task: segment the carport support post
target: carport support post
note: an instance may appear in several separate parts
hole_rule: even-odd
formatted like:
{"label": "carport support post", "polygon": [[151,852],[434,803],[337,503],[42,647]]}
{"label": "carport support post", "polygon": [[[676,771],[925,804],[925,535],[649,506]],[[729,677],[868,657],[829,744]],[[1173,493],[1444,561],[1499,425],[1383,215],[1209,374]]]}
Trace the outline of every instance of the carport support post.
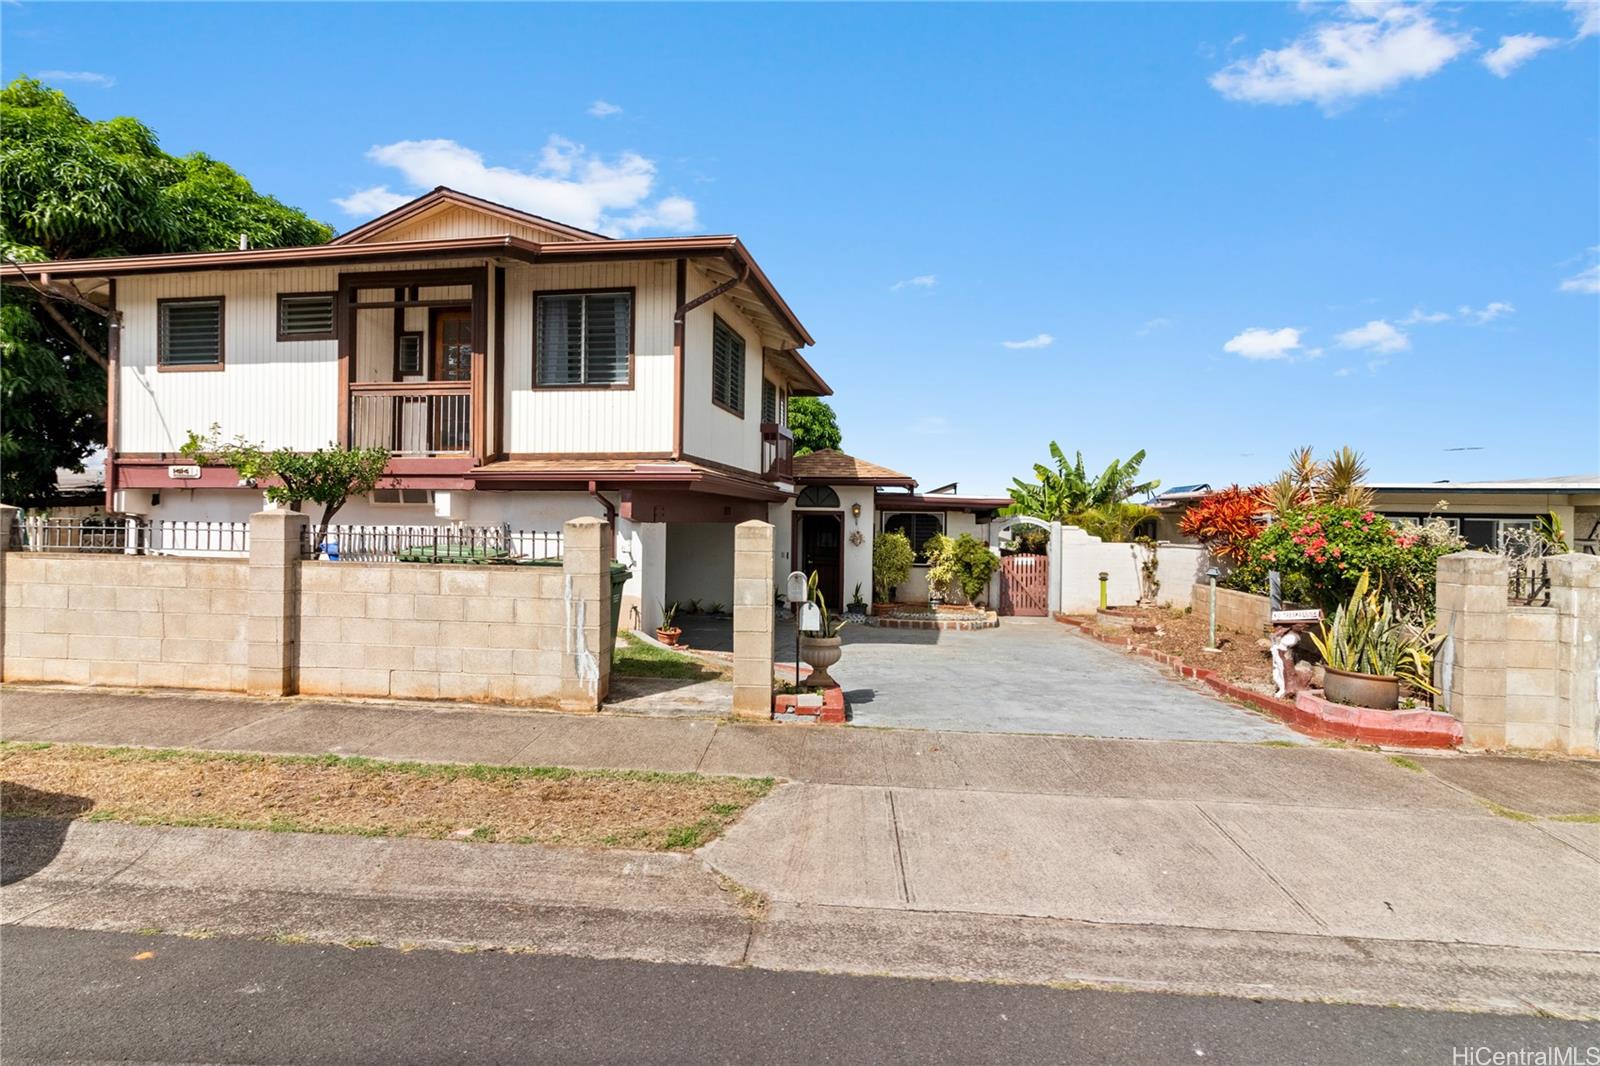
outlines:
{"label": "carport support post", "polygon": [[752,520],[735,527],[733,634],[734,669],[733,712],[739,718],[770,719],[772,714],[774,639],[774,529],[770,523]]}

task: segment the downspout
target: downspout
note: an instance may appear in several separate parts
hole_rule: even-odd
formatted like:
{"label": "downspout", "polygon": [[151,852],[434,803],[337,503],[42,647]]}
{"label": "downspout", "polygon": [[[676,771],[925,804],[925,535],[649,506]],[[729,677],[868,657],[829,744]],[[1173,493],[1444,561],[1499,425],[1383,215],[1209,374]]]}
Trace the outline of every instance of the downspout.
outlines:
{"label": "downspout", "polygon": [[686,316],[690,311],[721,296],[746,281],[750,273],[749,262],[742,263],[738,275],[720,284],[691,300],[687,300],[687,259],[679,258],[676,262],[674,330],[674,348],[675,366],[674,387],[675,421],[672,459],[682,459],[684,416],[683,390],[685,363]]}

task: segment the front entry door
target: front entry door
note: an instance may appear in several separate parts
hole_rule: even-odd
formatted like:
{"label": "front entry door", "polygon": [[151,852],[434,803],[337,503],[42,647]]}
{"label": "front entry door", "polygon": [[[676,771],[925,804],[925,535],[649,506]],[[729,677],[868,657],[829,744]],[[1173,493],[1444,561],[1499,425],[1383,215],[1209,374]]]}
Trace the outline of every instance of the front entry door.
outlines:
{"label": "front entry door", "polygon": [[818,588],[825,598],[830,612],[842,612],[844,605],[842,594],[842,515],[833,513],[815,514],[801,514],[797,517],[798,567],[808,575],[814,572],[818,574]]}
{"label": "front entry door", "polygon": [[[473,346],[471,309],[447,309],[436,312],[433,325],[431,379],[442,382],[464,382],[471,381]],[[432,451],[445,453],[467,451],[470,438],[470,395],[466,393],[450,393],[431,397]]]}
{"label": "front entry door", "polygon": [[472,315],[469,309],[451,309],[438,312],[435,318],[433,345],[434,361],[432,379],[438,381],[467,381],[471,379],[473,339],[472,334]]}

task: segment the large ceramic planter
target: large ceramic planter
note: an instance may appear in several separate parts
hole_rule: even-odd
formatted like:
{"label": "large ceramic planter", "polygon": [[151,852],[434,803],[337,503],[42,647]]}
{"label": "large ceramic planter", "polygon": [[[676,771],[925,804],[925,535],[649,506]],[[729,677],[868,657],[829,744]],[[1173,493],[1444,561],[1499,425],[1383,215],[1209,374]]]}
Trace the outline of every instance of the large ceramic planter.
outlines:
{"label": "large ceramic planter", "polygon": [[659,627],[656,631],[656,638],[663,644],[670,646],[676,646],[681,636],[682,632],[681,627]]}
{"label": "large ceramic planter", "polygon": [[801,634],[799,641],[799,657],[813,669],[807,683],[813,685],[831,686],[837,684],[828,673],[828,669],[837,663],[842,655],[841,637],[837,636],[825,637]]}
{"label": "large ceramic planter", "polygon": [[1333,702],[1353,706],[1385,710],[1397,709],[1399,700],[1399,682],[1397,677],[1346,672],[1325,666],[1324,692],[1327,699]]}

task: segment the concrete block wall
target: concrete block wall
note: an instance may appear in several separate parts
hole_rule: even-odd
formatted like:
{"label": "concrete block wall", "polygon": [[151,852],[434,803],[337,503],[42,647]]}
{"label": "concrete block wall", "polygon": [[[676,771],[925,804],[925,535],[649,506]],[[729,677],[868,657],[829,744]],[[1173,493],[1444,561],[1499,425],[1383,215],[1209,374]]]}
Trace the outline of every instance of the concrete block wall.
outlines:
{"label": "concrete block wall", "polygon": [[775,615],[774,526],[758,521],[748,521],[735,527],[734,578],[734,677],[733,708],[736,716],[750,718],[770,718],[773,704],[773,672]]}
{"label": "concrete block wall", "polygon": [[4,679],[10,681],[46,681],[85,684],[243,690],[246,677],[246,619],[248,566],[240,560],[210,558],[150,558],[128,555],[7,552],[4,576]]}
{"label": "concrete block wall", "polygon": [[[1270,601],[1268,597],[1219,587],[1216,591],[1218,628],[1258,637],[1270,624]],[[1209,611],[1209,581],[1197,581],[1191,587],[1191,606],[1196,613]]]}
{"label": "concrete block wall", "polygon": [[[3,586],[0,675],[6,680],[246,691],[258,695],[310,694],[510,701],[596,711],[607,693],[615,634],[610,621],[610,529],[601,519],[583,518],[567,522],[564,563],[558,567],[503,567],[301,561],[300,547],[306,516],[277,510],[252,516],[249,560],[0,551],[0,582]],[[0,510],[0,537],[10,513]]]}
{"label": "concrete block wall", "polygon": [[1466,744],[1482,748],[1521,748],[1594,755],[1600,745],[1600,563],[1600,558],[1575,553],[1550,559],[1551,605],[1521,606],[1507,602],[1508,567],[1504,556],[1482,552],[1461,552],[1439,559],[1437,575],[1437,626],[1446,639],[1436,659],[1435,683],[1441,690],[1440,705],[1461,720]]}

